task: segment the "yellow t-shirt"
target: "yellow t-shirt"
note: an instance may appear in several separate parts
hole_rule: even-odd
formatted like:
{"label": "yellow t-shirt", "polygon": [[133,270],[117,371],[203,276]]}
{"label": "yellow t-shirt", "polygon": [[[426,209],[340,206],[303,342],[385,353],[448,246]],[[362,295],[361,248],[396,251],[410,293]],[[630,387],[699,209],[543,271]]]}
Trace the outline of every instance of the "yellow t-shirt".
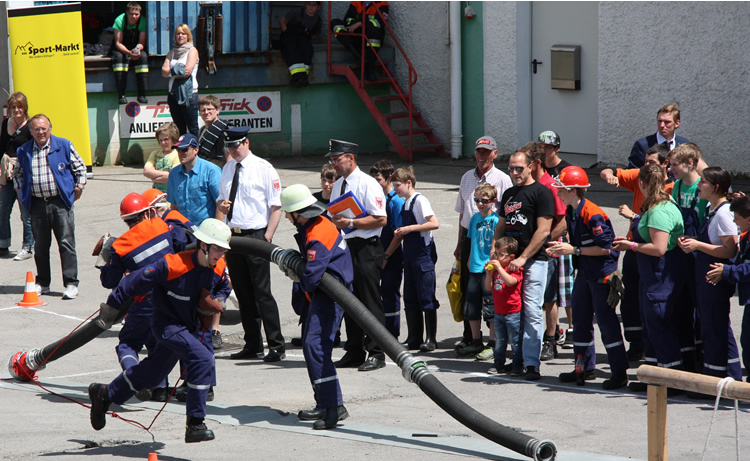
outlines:
{"label": "yellow t-shirt", "polygon": [[[180,164],[177,151],[173,149],[172,151],[165,155],[162,150],[159,149],[152,152],[146,162],[146,166],[150,165],[158,171],[164,171],[169,172],[171,169]],[[161,184],[153,183],[153,187],[166,193],[166,184]]]}

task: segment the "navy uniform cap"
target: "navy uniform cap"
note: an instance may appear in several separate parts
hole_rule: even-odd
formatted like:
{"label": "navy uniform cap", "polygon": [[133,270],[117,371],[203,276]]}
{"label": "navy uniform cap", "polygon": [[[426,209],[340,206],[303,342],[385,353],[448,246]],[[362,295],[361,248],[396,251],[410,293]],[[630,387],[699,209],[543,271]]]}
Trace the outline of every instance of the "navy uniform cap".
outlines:
{"label": "navy uniform cap", "polygon": [[240,127],[231,128],[224,131],[225,143],[225,147],[233,147],[245,140],[249,131],[247,127]]}
{"label": "navy uniform cap", "polygon": [[324,157],[330,157],[345,154],[358,154],[358,146],[357,144],[339,140],[329,139],[329,151]]}

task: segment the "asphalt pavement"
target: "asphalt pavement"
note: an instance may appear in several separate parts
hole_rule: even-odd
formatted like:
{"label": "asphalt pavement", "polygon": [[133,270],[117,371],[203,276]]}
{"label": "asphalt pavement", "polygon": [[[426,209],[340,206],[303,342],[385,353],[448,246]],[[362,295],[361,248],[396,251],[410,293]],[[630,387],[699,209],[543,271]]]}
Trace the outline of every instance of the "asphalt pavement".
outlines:
{"label": "asphalt pavement", "polygon": [[[184,404],[172,401],[160,412],[161,404],[132,401],[111,408],[121,419],[109,416],[106,427],[97,433],[89,424],[87,385],[92,382],[109,382],[120,373],[115,351],[118,326],[38,372],[38,381],[22,383],[12,380],[6,370],[0,371],[0,402],[4,434],[0,449],[0,460],[108,460],[147,459],[150,452],[158,453],[158,460],[321,459],[343,460],[372,459],[449,460],[458,457],[503,460],[528,460],[463,427],[403,377],[400,369],[389,359],[386,368],[366,373],[347,368],[337,372],[350,416],[333,431],[313,431],[310,423],[297,421],[296,412],[315,406],[301,350],[288,342],[299,333],[298,319],[290,305],[291,281],[272,266],[272,289],[280,308],[283,333],[287,342],[287,358],[271,365],[258,360],[232,361],[227,356],[242,347],[242,330],[237,309],[231,308],[221,321],[226,346],[216,353],[217,380],[216,399],[208,404],[207,426],[216,433],[216,441],[188,445],[184,443]],[[556,459],[569,461],[647,459],[647,397],[626,390],[606,391],[600,385],[610,374],[601,340],[596,332],[598,356],[597,379],[582,387],[558,382],[557,375],[573,369],[572,349],[562,349],[558,358],[541,364],[542,379],[532,383],[505,375],[487,375],[492,363],[457,357],[452,347],[461,337],[462,325],[453,321],[444,287],[451,269],[458,230],[458,215],[453,211],[461,175],[474,166],[471,160],[430,159],[414,163],[418,190],[430,200],[441,225],[436,232],[439,312],[437,351],[417,354],[426,360],[430,371],[459,398],[493,420],[538,439],[554,441],[559,451]],[[14,305],[22,299],[26,272],[36,270],[33,259],[15,263],[11,257],[20,247],[21,225],[17,209],[12,216],[13,241],[11,256],[0,260],[0,356],[9,358],[17,352],[42,347],[68,335],[75,327],[94,314],[109,292],[101,287],[91,251],[102,234],[121,235],[127,228],[119,218],[119,202],[128,192],[142,192],[151,186],[137,167],[96,167],[82,199],[76,203],[76,239],[79,262],[80,292],[76,300],[61,300],[63,288],[57,248],[52,248],[52,294],[40,297],[48,304],[30,309]],[[668,449],[672,459],[700,459],[713,415],[713,401],[697,401],[681,397],[668,400]],[[712,427],[707,459],[720,460],[736,459],[733,402],[722,401]],[[272,159],[284,186],[300,182],[317,191],[322,156]],[[608,212],[619,235],[625,235],[627,221],[617,215],[617,205],[630,202],[630,193],[603,184],[595,170],[588,170],[592,185],[588,196]],[[285,248],[295,248],[293,226],[283,218],[273,243]],[[742,311],[735,296],[732,302],[732,321],[738,340]],[[739,405],[739,433],[749,426],[748,405]],[[360,155],[360,167],[366,171],[380,156]],[[750,453],[750,440],[740,439],[741,451]],[[389,154],[384,155],[400,167],[406,164]],[[629,375],[633,380],[638,363],[633,363]],[[334,349],[334,359],[342,357],[343,349]],[[505,169],[508,164],[499,160],[496,166]],[[176,371],[169,378],[177,381]]]}

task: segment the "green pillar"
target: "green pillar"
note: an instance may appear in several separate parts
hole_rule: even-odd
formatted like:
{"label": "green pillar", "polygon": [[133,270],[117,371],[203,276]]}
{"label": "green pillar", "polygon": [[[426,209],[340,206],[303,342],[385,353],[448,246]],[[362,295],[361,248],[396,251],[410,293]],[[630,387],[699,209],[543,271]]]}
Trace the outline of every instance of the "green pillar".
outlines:
{"label": "green pillar", "polygon": [[461,24],[462,82],[462,120],[463,142],[463,156],[473,156],[475,140],[484,135],[484,83],[483,66],[484,62],[483,43],[483,2],[470,2],[478,16],[470,20],[462,17]]}

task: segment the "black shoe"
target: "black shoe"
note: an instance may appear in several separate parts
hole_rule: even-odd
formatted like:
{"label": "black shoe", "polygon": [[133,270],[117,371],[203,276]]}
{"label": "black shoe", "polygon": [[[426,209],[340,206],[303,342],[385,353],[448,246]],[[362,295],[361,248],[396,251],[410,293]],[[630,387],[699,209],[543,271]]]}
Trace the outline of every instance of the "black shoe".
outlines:
{"label": "black shoe", "polygon": [[358,367],[358,371],[373,371],[385,367],[385,361],[386,360],[374,357],[370,357],[368,360],[363,363]]}
{"label": "black shoe", "polygon": [[185,442],[188,443],[194,443],[198,442],[214,440],[215,438],[214,434],[210,429],[209,431],[204,423],[198,424],[190,424],[186,425]]}
{"label": "black shoe", "polygon": [[348,352],[347,351],[341,359],[333,364],[338,368],[353,368],[358,367],[365,362],[365,358],[356,356]]}
{"label": "black shoe", "polygon": [[111,402],[108,396],[108,388],[107,384],[91,383],[88,389],[88,392],[91,403],[90,416],[91,426],[98,431],[105,427],[106,423],[106,414]]}
{"label": "black shoe", "polygon": [[221,332],[217,330],[213,330],[212,333],[212,342],[214,350],[221,349],[223,346],[223,340]]}
{"label": "black shoe", "polygon": [[[577,381],[577,375],[575,371],[571,371],[573,372],[568,372],[560,373],[558,377],[560,382],[564,382],[568,383]],[[596,379],[596,374],[595,370],[584,371],[584,381],[592,381]]]}
{"label": "black shoe", "polygon": [[248,347],[244,347],[241,351],[232,354],[228,357],[233,360],[246,359],[255,359],[263,357],[263,352],[252,349]]}
{"label": "black shoe", "polygon": [[119,99],[119,104],[128,104],[128,101],[126,97],[124,96],[120,96]]}
{"label": "black shoe", "polygon": [[[343,420],[340,416],[339,408],[344,408],[344,412],[346,412],[345,408],[342,406],[335,408],[329,408],[325,410],[325,416],[321,419],[318,420],[313,423],[313,429],[318,430],[322,430],[336,428],[338,421]],[[346,413],[347,418],[349,413]]]}
{"label": "black shoe", "polygon": [[279,352],[275,350],[270,350],[268,354],[264,357],[263,356],[263,361],[267,363],[277,362],[282,360],[286,358],[286,356],[284,352]]}
{"label": "black shoe", "polygon": [[602,385],[603,389],[610,390],[618,389],[624,387],[628,385],[628,379],[626,370],[618,373],[613,373],[611,377],[603,382]]}
{"label": "black shoe", "polygon": [[296,337],[291,339],[291,344],[296,347],[300,347],[303,345],[302,340],[302,338]]}
{"label": "black shoe", "polygon": [[166,402],[169,397],[170,388],[157,388],[153,389],[152,388],[150,401],[159,402]]}
{"label": "black shoe", "polygon": [[536,367],[532,366],[527,366],[526,369],[525,377],[524,379],[528,381],[533,381],[538,380],[542,377],[539,371]]}
{"label": "black shoe", "polygon": [[[312,410],[303,410],[298,413],[298,419],[302,421],[316,421],[324,418],[326,414],[326,409],[316,408]],[[349,417],[348,411],[346,409],[343,405],[337,407],[339,421],[343,420]]]}
{"label": "black shoe", "polygon": [[419,346],[419,350],[422,352],[430,352],[435,350],[436,349],[436,345],[434,341],[433,341],[429,339]]}
{"label": "black shoe", "polygon": [[137,99],[138,103],[144,104],[148,104],[148,99],[144,96],[140,95],[142,96],[138,96]]}
{"label": "black shoe", "polygon": [[422,345],[422,343],[411,343],[407,341],[404,342],[400,344],[408,350],[420,350]]}
{"label": "black shoe", "polygon": [[9,248],[0,248],[0,256],[8,256],[9,254]]}
{"label": "black shoe", "polygon": [[[184,384],[176,389],[174,396],[178,401],[183,402],[187,402],[187,397],[188,389],[186,383],[182,383]],[[214,393],[212,385],[207,394],[207,401],[214,401]]]}
{"label": "black shoe", "polygon": [[637,361],[643,361],[645,358],[645,350],[640,348],[633,348],[632,346],[628,349],[627,354],[628,358],[630,362]]}
{"label": "black shoe", "polygon": [[151,389],[145,389],[135,393],[135,395],[136,399],[142,402],[151,400],[152,394]]}
{"label": "black shoe", "polygon": [[634,382],[630,382],[628,385],[629,390],[633,391],[634,392],[646,392],[648,384],[638,381]]}

